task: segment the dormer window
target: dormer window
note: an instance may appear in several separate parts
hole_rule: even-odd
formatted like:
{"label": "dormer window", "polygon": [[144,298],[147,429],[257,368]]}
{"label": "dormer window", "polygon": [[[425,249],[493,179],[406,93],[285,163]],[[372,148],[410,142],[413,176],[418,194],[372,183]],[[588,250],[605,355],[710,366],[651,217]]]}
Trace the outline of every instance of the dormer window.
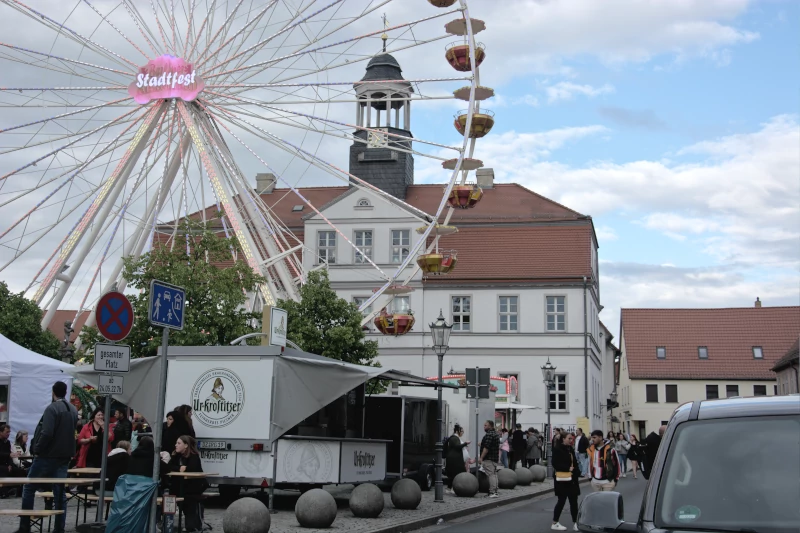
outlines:
{"label": "dormer window", "polygon": [[303,211],[304,207],[304,205],[294,205],[292,209],[292,212],[299,212]]}
{"label": "dormer window", "polygon": [[763,359],[763,351],[762,347],[758,346],[754,346],[752,349],[754,359]]}
{"label": "dormer window", "polygon": [[698,358],[701,359],[708,359],[708,348],[705,346],[699,346],[698,349]]}
{"label": "dormer window", "polygon": [[368,198],[362,198],[357,201],[356,205],[356,209],[364,210],[373,208],[373,206],[371,202]]}
{"label": "dormer window", "polygon": [[657,359],[665,359],[666,357],[666,348],[664,347],[657,347],[656,350]]}

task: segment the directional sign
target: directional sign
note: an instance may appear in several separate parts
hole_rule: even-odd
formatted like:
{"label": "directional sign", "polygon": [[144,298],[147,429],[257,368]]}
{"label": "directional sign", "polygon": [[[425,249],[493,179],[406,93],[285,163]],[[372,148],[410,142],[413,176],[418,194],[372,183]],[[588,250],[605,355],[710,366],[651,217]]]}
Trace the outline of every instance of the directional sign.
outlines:
{"label": "directional sign", "polygon": [[275,307],[270,308],[271,315],[270,324],[269,345],[286,347],[288,320],[288,313],[286,310]]}
{"label": "directional sign", "polygon": [[114,342],[120,341],[127,337],[133,327],[134,315],[132,307],[126,296],[119,292],[111,291],[101,297],[96,307],[95,313],[96,325],[101,335],[108,340]]}
{"label": "directional sign", "polygon": [[179,330],[183,330],[184,320],[184,309],[186,301],[185,289],[156,280],[152,280],[150,286],[149,307],[149,320],[150,324],[167,328]]}
{"label": "directional sign", "polygon": [[484,399],[489,399],[489,389],[491,384],[489,368],[467,368],[465,373],[467,382],[466,393],[466,397],[469,399],[475,398]]}
{"label": "directional sign", "polygon": [[101,372],[114,372],[125,373],[129,371],[131,355],[131,348],[127,345],[119,345],[98,343],[95,345],[94,358],[94,370]]}
{"label": "directional sign", "polygon": [[102,395],[119,395],[123,394],[123,377],[104,374],[98,375],[98,393]]}

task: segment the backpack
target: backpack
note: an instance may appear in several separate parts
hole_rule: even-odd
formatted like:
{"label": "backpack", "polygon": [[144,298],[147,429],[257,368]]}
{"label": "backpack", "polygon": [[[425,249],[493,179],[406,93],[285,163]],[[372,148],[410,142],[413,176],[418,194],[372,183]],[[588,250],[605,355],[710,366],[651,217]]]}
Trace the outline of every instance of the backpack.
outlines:
{"label": "backpack", "polygon": [[449,437],[445,437],[442,442],[443,446],[443,456],[446,456],[449,450]]}
{"label": "backpack", "polygon": [[604,478],[610,481],[616,481],[619,470],[616,454],[612,453],[610,462],[608,459],[609,451],[612,447],[606,443],[603,448],[602,466]]}

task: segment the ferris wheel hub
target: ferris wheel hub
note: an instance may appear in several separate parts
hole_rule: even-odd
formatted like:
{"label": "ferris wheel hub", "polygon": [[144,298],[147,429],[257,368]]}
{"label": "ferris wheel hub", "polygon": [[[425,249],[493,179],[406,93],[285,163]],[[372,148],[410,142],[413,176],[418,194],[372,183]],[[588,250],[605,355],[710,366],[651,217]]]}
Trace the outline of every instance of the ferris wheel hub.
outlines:
{"label": "ferris wheel hub", "polygon": [[184,59],[165,54],[157,58],[150,60],[146,65],[140,68],[135,80],[128,87],[128,93],[138,104],[146,104],[153,100],[179,98],[187,102],[194,101],[205,86],[204,80],[198,76],[193,64],[187,63]]}

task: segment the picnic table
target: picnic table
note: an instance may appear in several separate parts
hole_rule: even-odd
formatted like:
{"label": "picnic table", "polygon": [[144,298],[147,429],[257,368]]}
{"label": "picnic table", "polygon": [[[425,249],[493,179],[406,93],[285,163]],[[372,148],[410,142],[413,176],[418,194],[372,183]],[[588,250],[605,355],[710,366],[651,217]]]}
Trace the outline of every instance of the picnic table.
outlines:
{"label": "picnic table", "polygon": [[[100,480],[91,478],[24,478],[16,477],[10,478],[0,478],[0,486],[17,486],[30,484],[39,485],[64,485],[66,487],[70,485],[82,486],[86,487],[91,485]],[[15,517],[27,516],[31,517],[31,525],[38,528],[41,532],[43,518],[50,518],[55,515],[66,513],[66,510],[21,510],[4,510],[4,512],[0,512],[0,516],[17,516]],[[76,495],[80,506],[81,498]],[[84,509],[84,522],[86,513]],[[76,527],[78,518],[76,514]]]}
{"label": "picnic table", "polygon": [[[205,479],[205,478],[218,476],[219,474],[215,473],[199,472],[169,472],[167,476],[180,478],[179,501],[184,501],[185,497],[184,492],[184,484],[187,479]],[[182,527],[182,522],[183,510],[179,508],[178,521],[178,531],[181,531]],[[198,495],[200,498],[202,495]]]}

